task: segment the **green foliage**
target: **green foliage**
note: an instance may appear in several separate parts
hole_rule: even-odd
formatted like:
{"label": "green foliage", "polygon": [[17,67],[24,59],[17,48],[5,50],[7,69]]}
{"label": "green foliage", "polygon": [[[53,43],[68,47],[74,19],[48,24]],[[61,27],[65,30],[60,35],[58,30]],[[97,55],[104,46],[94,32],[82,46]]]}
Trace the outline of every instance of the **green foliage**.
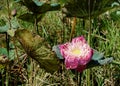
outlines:
{"label": "green foliage", "polygon": [[1,33],[6,32],[10,29],[18,29],[19,28],[19,24],[17,20],[18,19],[12,18],[11,21],[11,27],[8,21],[7,22],[3,22],[5,23],[1,26],[0,27],[0,31]]}
{"label": "green foliage", "polygon": [[[104,55],[101,53],[95,50],[94,51],[91,61],[87,64],[87,68],[93,68],[91,67],[101,66],[112,62],[113,58],[112,57],[110,58],[104,58]],[[56,54],[59,59],[64,59],[61,54],[58,46],[53,46],[53,50]]]}
{"label": "green foliage", "polygon": [[20,25],[17,19],[16,18],[12,18],[10,22],[11,22],[11,29],[17,29],[21,26]]}
{"label": "green foliage", "polygon": [[64,59],[61,54],[58,46],[53,46],[52,50],[54,51],[59,59]]}
{"label": "green foliage", "polygon": [[99,51],[94,50],[94,53],[92,57],[92,60],[99,60],[103,58],[104,57],[103,53],[97,52]]}
{"label": "green foliage", "polygon": [[54,73],[56,70],[57,72],[60,67],[59,61],[58,60],[54,54],[51,50],[52,49],[50,49],[45,46],[45,42],[38,36],[34,38],[35,37],[33,37],[31,32],[25,29],[21,30],[17,30],[15,34],[15,36],[19,41],[22,45],[24,49],[28,55],[39,63],[41,68],[45,69],[45,71],[52,73]]}
{"label": "green foliage", "polygon": [[9,29],[9,25],[7,24],[3,26],[0,26],[0,32],[5,32]]}
{"label": "green foliage", "polygon": [[23,20],[24,21],[25,21],[33,23],[35,22],[35,18],[38,23],[43,17],[44,15],[45,14],[41,14],[37,15],[37,16],[31,13],[26,13],[24,14],[19,16],[18,18]]}
{"label": "green foliage", "polygon": [[[10,33],[13,37],[14,32],[13,30],[20,28],[18,27],[26,28],[28,32],[28,33],[24,33],[26,31],[16,30],[17,36],[18,37],[14,37],[10,38],[10,42],[14,42],[14,45],[10,43],[10,47],[9,54],[9,60],[13,61],[12,62],[9,66],[10,66],[10,70],[5,70],[2,74],[2,79],[0,79],[0,84],[2,82],[1,81],[6,82],[8,81],[4,78],[9,77],[10,79],[10,84],[12,81],[12,85],[16,86],[20,83],[25,86],[29,84],[32,86],[40,86],[53,85],[57,86],[60,85],[64,86],[75,85],[77,86],[77,81],[76,77],[80,77],[76,75],[65,69],[63,63],[61,69],[59,73],[51,74],[45,72],[49,72],[53,72],[52,73],[57,70],[58,70],[57,57],[59,57],[59,59],[63,59],[58,48],[58,46],[54,46],[53,49],[57,54],[57,56],[52,52],[51,47],[53,47],[49,45],[58,45],[64,42],[69,40],[70,33],[71,29],[71,25],[72,19],[69,19],[69,22],[60,22],[63,18],[61,11],[53,12],[47,12],[49,11],[60,10],[61,6],[62,7],[66,9],[62,11],[69,17],[89,18],[89,11],[88,0],[59,0],[60,4],[52,4],[48,2],[43,2],[40,0],[9,0],[10,7],[10,11],[15,8],[16,8],[17,12],[17,15],[13,17],[14,16],[10,15],[10,22],[8,20],[8,9],[4,0],[0,0],[0,32],[7,32],[10,36]],[[104,53],[100,53],[96,51],[95,52],[90,63],[87,66],[87,68],[92,68],[91,71],[92,71],[90,75],[92,84],[91,86],[110,86],[112,82],[112,86],[116,86],[119,84],[120,66],[120,62],[119,64],[120,58],[120,47],[120,43],[119,36],[120,38],[119,19],[120,19],[119,14],[119,7],[117,10],[114,3],[114,7],[111,7],[111,4],[115,1],[117,2],[118,0],[100,0],[102,1],[96,0],[89,0],[91,1],[90,6],[90,16],[95,19],[92,20],[92,32],[91,36],[92,38],[92,42],[91,44],[93,48]],[[77,22],[74,36],[85,35],[83,36],[87,37],[88,31],[88,22],[85,23],[87,27],[84,28],[84,23],[81,19],[77,19]],[[36,37],[36,34],[33,29],[34,28],[33,24],[29,23],[30,22],[35,23],[36,21],[38,28],[39,34],[41,37]],[[7,55],[8,55],[8,51],[7,51],[6,47],[4,48],[0,48],[0,56]],[[83,73],[81,82],[82,86],[86,86],[86,73]],[[105,12],[106,11],[110,12],[110,15],[102,15],[101,14]],[[0,33],[0,44],[1,44],[2,37],[6,41],[5,37],[3,37]],[[109,65],[101,66],[102,65],[110,63],[111,61],[113,63]],[[109,10],[113,8],[115,8],[113,12],[109,11]],[[25,83],[18,82],[23,81],[23,78],[25,78]],[[0,64],[0,68],[5,68],[5,66],[1,65]],[[35,59],[38,63],[37,63],[33,60],[31,60],[31,58]],[[7,71],[9,71],[10,75],[8,77],[7,73]],[[27,54],[24,58],[22,55],[26,54],[27,52]],[[19,78],[19,81],[17,82],[15,80]],[[22,4],[22,6],[17,4],[20,3]],[[44,37],[44,41],[39,39],[41,39],[42,36],[42,40]],[[46,70],[47,71],[41,70],[41,69],[41,68]],[[111,60],[114,58],[115,62]],[[39,69],[38,64],[39,62],[40,67]],[[14,1],[18,2],[16,3],[12,2]],[[11,23],[12,28],[11,26],[10,28],[10,23]],[[112,56],[113,58],[108,58]],[[25,71],[25,74],[22,72]],[[35,36],[31,36],[32,34]],[[21,31],[21,33],[18,32]],[[28,34],[30,32],[30,35]],[[51,0],[54,1],[56,0]],[[28,22],[23,22],[26,21]],[[12,39],[15,38],[17,39]]]}
{"label": "green foliage", "polygon": [[8,56],[8,53],[6,48],[0,48],[0,55],[4,55]]}
{"label": "green foliage", "polygon": [[0,56],[4,55],[7,56],[8,59],[10,60],[14,60],[14,56],[15,54],[14,50],[10,50],[9,52],[9,56],[8,53],[8,52],[6,48],[0,48]]}
{"label": "green foliage", "polygon": [[84,18],[88,18],[90,15],[92,19],[93,18],[94,18],[103,13],[115,7],[111,7],[112,3],[118,0],[99,0],[101,1],[97,0],[91,0],[93,1],[90,0],[90,2],[87,0],[73,0],[69,1],[71,0],[66,0],[63,10],[63,14],[64,13],[69,17],[75,17]]}
{"label": "green foliage", "polygon": [[112,56],[111,58],[104,58],[103,54],[99,53],[98,51],[94,50],[94,53],[91,60],[87,65],[87,68],[92,68],[93,67],[100,66],[111,63],[113,60]]}
{"label": "green foliage", "polygon": [[7,23],[3,20],[5,19],[0,19],[0,26],[3,26]]}
{"label": "green foliage", "polygon": [[59,10],[60,8],[60,4],[55,3],[53,4],[42,2],[41,2],[37,0],[32,0],[34,1],[30,0],[28,1],[26,0],[19,0],[21,1],[16,1],[27,7],[32,13],[26,13],[22,15],[18,16],[20,17],[17,17],[25,21],[32,22],[32,23],[35,22],[35,18],[36,19],[38,23],[42,18],[46,12],[51,11]]}
{"label": "green foliage", "polygon": [[115,11],[110,14],[112,20],[116,21],[120,21],[120,11],[118,10]]}

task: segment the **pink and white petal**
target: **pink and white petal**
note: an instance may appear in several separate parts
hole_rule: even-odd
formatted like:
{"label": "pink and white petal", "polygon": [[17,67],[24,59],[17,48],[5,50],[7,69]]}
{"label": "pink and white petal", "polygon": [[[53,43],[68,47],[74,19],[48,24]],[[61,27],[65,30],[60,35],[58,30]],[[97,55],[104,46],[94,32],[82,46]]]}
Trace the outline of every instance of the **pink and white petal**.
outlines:
{"label": "pink and white petal", "polygon": [[79,72],[83,72],[86,68],[86,65],[80,65],[75,69]]}
{"label": "pink and white petal", "polygon": [[79,65],[86,65],[89,61],[84,59],[80,59],[79,61]]}
{"label": "pink and white petal", "polygon": [[89,57],[92,57],[94,52],[94,50],[92,48],[89,53]]}
{"label": "pink and white petal", "polygon": [[91,58],[89,59],[83,59],[79,60],[79,65],[85,65],[90,62]]}
{"label": "pink and white petal", "polygon": [[93,49],[91,49],[86,57],[86,59],[87,57],[90,61],[93,55]]}
{"label": "pink and white petal", "polygon": [[86,65],[92,58],[93,54],[93,51],[92,48],[86,56],[84,61],[86,61]]}
{"label": "pink and white petal", "polygon": [[60,50],[61,55],[64,57],[65,53],[65,51],[67,51],[69,44],[70,43],[64,43],[66,44],[62,44],[58,46]]}
{"label": "pink and white petal", "polygon": [[84,65],[86,65],[88,62],[89,64],[89,62],[91,59],[93,54],[93,50],[91,49],[90,49],[86,51],[89,51],[84,53],[85,54],[86,53],[86,55],[81,57],[79,61],[79,64]]}
{"label": "pink and white petal", "polygon": [[86,43],[86,41],[84,37],[82,36],[80,36],[72,39],[72,43],[76,43],[81,42]]}
{"label": "pink and white petal", "polygon": [[78,65],[78,59],[73,57],[74,58],[69,57],[65,59],[65,65],[67,69],[76,69]]}
{"label": "pink and white petal", "polygon": [[81,65],[85,65],[90,62],[91,59],[93,54],[93,50],[91,50],[87,55],[87,56],[82,57],[84,58],[80,58],[79,63]]}

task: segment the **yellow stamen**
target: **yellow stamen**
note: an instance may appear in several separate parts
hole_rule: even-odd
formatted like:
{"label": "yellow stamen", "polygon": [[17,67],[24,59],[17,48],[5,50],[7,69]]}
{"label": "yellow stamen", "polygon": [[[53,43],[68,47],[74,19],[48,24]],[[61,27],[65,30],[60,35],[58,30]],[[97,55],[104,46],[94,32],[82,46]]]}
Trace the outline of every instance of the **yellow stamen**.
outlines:
{"label": "yellow stamen", "polygon": [[78,49],[73,49],[72,52],[74,55],[79,55],[80,54],[80,50]]}

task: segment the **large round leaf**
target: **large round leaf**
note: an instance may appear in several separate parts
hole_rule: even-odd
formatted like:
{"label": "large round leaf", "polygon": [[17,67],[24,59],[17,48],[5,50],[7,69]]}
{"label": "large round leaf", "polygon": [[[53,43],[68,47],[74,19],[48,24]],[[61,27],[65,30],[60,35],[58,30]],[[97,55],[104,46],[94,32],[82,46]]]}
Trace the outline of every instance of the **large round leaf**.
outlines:
{"label": "large round leaf", "polygon": [[54,3],[55,4],[51,4],[46,2],[41,2],[38,0],[28,0],[30,1],[26,0],[18,0],[20,1],[17,0],[17,2],[18,2],[25,6],[32,12],[36,14],[39,14],[44,13],[48,11],[50,11],[59,10],[60,8],[60,4]]}
{"label": "large round leaf", "polygon": [[33,36],[31,32],[25,29],[21,30],[17,30],[15,34],[15,36],[19,41],[22,45],[28,56],[29,56],[35,60],[39,63],[41,68],[45,69],[47,72],[54,73],[54,72],[59,70],[60,66],[59,60],[58,59],[55,54],[51,51],[52,50],[46,47],[48,46],[46,46],[44,41],[43,41],[41,37],[38,36],[34,37]]}
{"label": "large round leaf", "polygon": [[103,13],[115,7],[111,7],[112,3],[118,0],[66,0],[64,4],[65,4],[63,10],[64,13],[69,17],[75,17],[84,18],[88,18],[90,16],[94,18],[95,17],[101,14],[102,13]]}

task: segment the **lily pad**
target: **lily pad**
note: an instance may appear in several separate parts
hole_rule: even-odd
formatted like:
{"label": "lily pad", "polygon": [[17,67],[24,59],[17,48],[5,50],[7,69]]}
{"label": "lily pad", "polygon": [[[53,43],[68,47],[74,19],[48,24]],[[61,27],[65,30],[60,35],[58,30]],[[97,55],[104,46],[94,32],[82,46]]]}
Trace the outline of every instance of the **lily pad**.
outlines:
{"label": "lily pad", "polygon": [[87,65],[87,68],[92,68],[93,67],[100,66],[111,63],[113,61],[113,57],[107,58],[104,57],[103,53],[97,52],[99,51],[94,50],[94,53],[91,60]]}
{"label": "lily pad", "polygon": [[54,51],[59,59],[64,59],[61,54],[58,46],[53,46],[52,51]]}
{"label": "lily pad", "polygon": [[10,28],[13,29],[18,29],[19,28],[19,24],[17,20],[18,19],[12,18],[11,21],[11,28],[9,22],[7,22],[3,25],[0,26],[0,33],[2,33],[7,32]]}
{"label": "lily pad", "polygon": [[91,16],[91,18],[97,17],[99,15],[117,6],[112,7],[112,5],[111,7],[112,3],[116,2],[114,1],[118,2],[118,0],[90,0],[90,2],[87,0],[66,0],[64,4],[65,4],[63,9],[63,13],[67,14],[66,15],[66,16],[71,17],[85,18],[89,18],[87,17]]}
{"label": "lily pad", "polygon": [[31,13],[26,13],[24,14],[19,16],[18,18],[24,21],[31,22],[29,23],[34,23],[35,21],[36,18],[38,23],[42,18],[43,18],[44,14],[41,14],[35,15]]}
{"label": "lily pad", "polygon": [[46,2],[41,2],[37,0],[28,0],[30,1],[26,0],[22,0],[18,1],[18,2],[25,6],[32,12],[36,14],[40,14],[45,13],[48,11],[60,10],[59,9],[61,8],[60,4],[56,3],[55,4],[51,4]]}
{"label": "lily pad", "polygon": [[92,57],[92,60],[99,60],[103,58],[104,56],[104,54],[99,52],[95,50],[94,49],[94,53]]}

